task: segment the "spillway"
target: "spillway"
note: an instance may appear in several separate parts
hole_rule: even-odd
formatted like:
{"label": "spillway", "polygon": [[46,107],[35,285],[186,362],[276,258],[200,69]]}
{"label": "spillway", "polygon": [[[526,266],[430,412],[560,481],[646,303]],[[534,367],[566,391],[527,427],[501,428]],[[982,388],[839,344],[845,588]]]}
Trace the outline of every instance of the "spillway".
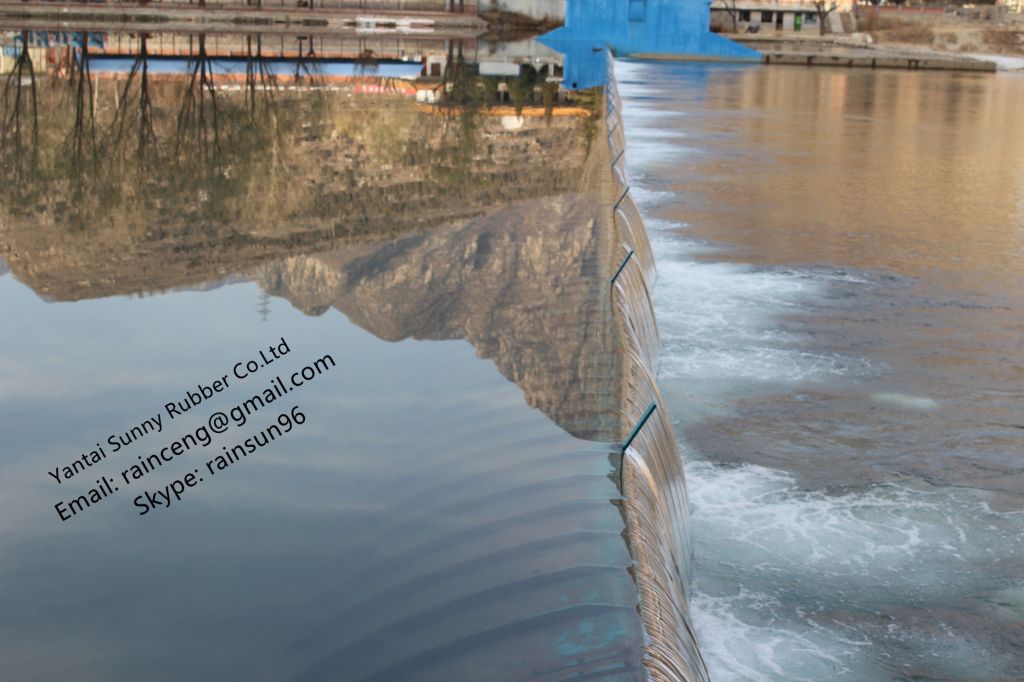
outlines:
{"label": "spillway", "polygon": [[693,555],[685,477],[669,416],[657,385],[656,372],[660,343],[650,295],[657,272],[647,233],[640,214],[630,194],[622,161],[625,141],[613,64],[609,59],[606,117],[617,199],[613,207],[624,263],[613,285],[613,296],[623,337],[623,422],[637,425],[624,442],[620,470],[627,540],[634,563],[632,571],[639,595],[639,608],[647,637],[644,662],[653,680],[709,680],[690,619],[687,598]]}
{"label": "spillway", "polygon": [[[533,116],[513,117],[514,107],[484,106],[471,98],[494,82],[452,69],[451,90],[468,104],[416,101],[416,89],[380,74],[239,82],[209,64],[202,47],[191,58],[198,78],[148,71],[154,37],[143,37],[128,71],[92,69],[80,39],[53,52],[75,68],[50,71],[31,106],[4,110],[36,129],[3,148],[12,189],[0,203],[0,301],[11,324],[3,325],[0,410],[6,442],[0,473],[7,522],[0,533],[0,654],[5,679],[135,680],[146,669],[157,679],[348,680],[707,680],[686,607],[692,557],[685,481],[668,414],[656,381],[660,341],[650,298],[656,270],[644,224],[627,186],[620,106],[613,78],[600,88],[555,93],[545,78]],[[115,492],[71,519],[56,518],[54,504],[86,492],[78,479],[56,484],[45,471],[139,421],[286,337],[290,352],[252,379],[241,378],[96,465],[107,479],[198,429],[214,410],[231,415],[275,374],[286,377],[328,353],[338,365],[212,438]],[[214,474],[213,459],[298,409],[302,425]],[[153,506],[141,517],[131,503],[189,473],[202,479],[172,506]],[[12,47],[30,74],[48,55],[26,31]],[[514,90],[527,99],[538,81],[526,72]],[[83,640],[91,653],[91,668],[81,669]],[[67,164],[67,140],[83,142]],[[267,65],[249,54],[250,74]]]}

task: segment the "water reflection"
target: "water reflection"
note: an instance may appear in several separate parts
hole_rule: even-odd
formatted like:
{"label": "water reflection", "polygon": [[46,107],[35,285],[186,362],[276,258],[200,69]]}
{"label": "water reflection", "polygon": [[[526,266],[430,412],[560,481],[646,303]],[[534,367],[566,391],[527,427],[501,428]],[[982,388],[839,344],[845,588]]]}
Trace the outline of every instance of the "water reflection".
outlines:
{"label": "water reflection", "polygon": [[[46,80],[36,79],[28,32],[21,33],[16,64],[8,76],[4,115],[11,122],[3,149],[14,190],[3,198],[5,253],[17,277],[50,300],[68,300],[202,286],[242,275],[256,278],[270,294],[287,296],[308,313],[335,307],[382,338],[465,338],[527,392],[527,399],[577,436],[610,439],[617,433],[613,386],[607,384],[612,341],[600,295],[603,245],[595,228],[583,233],[569,229],[598,219],[581,193],[599,191],[591,149],[595,95],[558,93],[558,83],[545,78],[554,67],[526,68],[514,79],[481,76],[458,47],[449,46],[442,77],[409,82],[373,76],[330,76],[309,49],[284,72],[276,58],[265,57],[260,36],[244,36],[244,55],[234,67],[213,57],[203,34],[188,39],[189,58],[171,75],[165,60],[155,76],[148,35],[133,40],[134,57],[119,71],[94,72],[87,33],[58,50],[58,66]],[[419,104],[409,95],[422,90],[437,94],[434,104]],[[561,304],[538,308],[537,303],[554,294]],[[40,126],[37,110],[50,112]]]}
{"label": "water reflection", "polygon": [[[609,445],[578,440],[618,438],[619,368],[608,294],[611,253],[608,149],[595,143],[599,97],[559,89],[557,59],[492,76],[470,46],[450,42],[425,46],[412,76],[377,43],[330,45],[302,38],[285,44],[248,36],[71,35],[58,46],[38,47],[39,37],[21,31],[10,43],[14,69],[6,76],[1,153],[8,190],[0,201],[0,254],[18,281],[0,279],[5,315],[20,322],[3,326],[0,409],[11,454],[2,459],[4,501],[1,638],[5,666],[51,679],[75,673],[80,679],[480,679],[643,678],[641,627],[623,529]],[[342,371],[301,390],[311,429],[197,490],[187,504],[141,520],[130,514],[131,499],[117,497],[63,525],[52,519],[54,498],[83,492],[46,481],[44,467],[178,394],[185,385],[218,375],[268,334],[287,336],[299,354],[333,352]],[[465,340],[471,343],[409,343],[405,339]]]}
{"label": "water reflection", "polygon": [[[694,428],[692,436],[707,451],[731,460],[739,443],[760,464],[798,468],[805,482],[887,481],[894,470],[932,481],[999,491],[995,504],[1021,508],[1019,387],[1024,379],[1022,368],[1010,361],[1024,332],[1024,242],[1020,176],[1024,134],[1014,122],[1024,116],[1018,77],[839,70],[798,78],[785,69],[692,71],[687,78],[702,84],[699,107],[687,122],[692,164],[670,188],[683,189],[686,207],[666,206],[659,216],[696,226],[700,237],[743,247],[713,258],[753,262],[762,267],[785,266],[784,276],[795,291],[827,290],[827,298],[812,306],[815,320],[795,314],[778,327],[763,353],[794,357],[794,343],[812,333],[816,353],[802,355],[786,372],[812,378],[872,375],[848,391],[810,390],[748,403],[743,420],[719,419]],[[785,415],[796,413],[805,427],[824,433],[831,447],[857,455],[840,457],[826,469],[792,454],[806,451]],[[871,396],[902,394],[937,404],[933,410],[895,409]]]}

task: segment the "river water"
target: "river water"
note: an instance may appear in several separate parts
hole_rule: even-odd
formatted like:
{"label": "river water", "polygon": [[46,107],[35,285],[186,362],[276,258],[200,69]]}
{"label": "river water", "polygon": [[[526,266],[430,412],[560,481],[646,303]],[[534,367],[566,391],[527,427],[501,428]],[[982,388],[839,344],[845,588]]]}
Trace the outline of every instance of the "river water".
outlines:
{"label": "river water", "polygon": [[[523,69],[504,110],[497,82],[475,73],[475,42],[347,36],[20,33],[4,35],[0,138],[0,347],[0,680],[395,680],[645,679],[645,639],[615,472],[621,457],[621,352],[609,284],[614,263],[610,156],[599,135],[598,92],[561,92],[548,78],[558,60]],[[420,74],[427,61],[447,64],[444,78]]]}
{"label": "river water", "polygon": [[[603,113],[599,91],[558,89],[559,73],[604,73],[603,57],[588,66],[546,52],[503,80],[481,74],[491,47],[461,38],[28,32],[4,34],[0,224],[0,506],[0,679],[217,679],[378,680],[705,679],[690,632],[685,583],[695,567],[690,605],[713,680],[1020,679],[1021,611],[1022,298],[1020,78],[619,63],[624,99]],[[660,326],[662,395],[652,378],[658,338],[648,295],[654,263],[633,198],[647,216],[660,275],[655,302]],[[684,490],[669,413],[689,465],[690,495]],[[687,498],[692,503],[697,563],[691,568]],[[624,167],[631,175],[632,199],[620,187]]]}
{"label": "river water", "polygon": [[632,190],[647,219],[660,269],[655,304],[664,345],[660,378],[686,455],[696,540],[694,620],[713,680],[1007,680],[1024,678],[1024,551],[1024,401],[1024,78],[1016,76],[618,62]]}

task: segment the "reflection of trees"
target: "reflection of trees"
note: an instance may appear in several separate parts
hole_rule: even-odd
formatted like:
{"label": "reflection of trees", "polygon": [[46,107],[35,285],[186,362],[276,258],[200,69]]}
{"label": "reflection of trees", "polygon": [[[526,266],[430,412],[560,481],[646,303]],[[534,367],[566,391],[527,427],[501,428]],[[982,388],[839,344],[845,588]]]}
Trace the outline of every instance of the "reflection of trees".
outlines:
{"label": "reflection of trees", "polygon": [[220,123],[216,88],[214,83],[213,62],[206,50],[206,35],[201,33],[198,37],[198,53],[191,59],[188,81],[183,93],[181,105],[177,119],[175,146],[175,156],[179,159],[198,162],[205,169],[212,171],[215,162],[221,151]]}
{"label": "reflection of trees", "polygon": [[246,65],[245,88],[249,117],[252,122],[260,120],[268,107],[261,106],[262,103],[271,104],[274,98],[277,85],[276,75],[269,69],[267,60],[262,57],[262,35],[248,35],[246,39]]}
{"label": "reflection of trees", "polygon": [[[39,158],[39,168],[25,185],[33,192],[31,201],[18,201],[12,192],[0,196],[0,224],[74,226],[91,229],[102,224],[135,236],[154,231],[182,240],[182,252],[205,231],[256,234],[271,241],[301,234],[303,239],[390,233],[436,222],[442,216],[474,214],[501,196],[518,196],[524,187],[523,176],[535,177],[519,161],[547,151],[519,133],[507,132],[483,111],[498,81],[482,79],[455,46],[451,54],[446,104],[426,112],[409,100],[386,95],[352,98],[321,86],[311,46],[303,41],[297,87],[284,87],[277,81],[291,81],[289,72],[280,76],[257,34],[245,40],[244,88],[221,88],[223,77],[204,36],[195,36],[186,72],[175,78],[154,76],[151,37],[141,35],[133,61],[114,81],[90,82],[88,36],[69,53],[68,63],[51,74],[55,87],[39,88],[38,108],[48,113],[38,124],[34,90],[28,89],[31,60],[23,50],[21,69],[27,87],[17,90],[19,65],[8,81],[4,99],[4,174],[23,166],[11,162],[16,147]],[[559,184],[548,179],[530,191],[547,192]]]}
{"label": "reflection of trees", "polygon": [[[98,125],[95,92],[90,66],[90,34],[83,32],[75,36],[74,44],[65,49],[62,78],[52,82],[51,91],[56,91],[57,107],[50,115],[65,122],[67,131],[55,146],[56,153],[45,150],[49,165],[45,171],[51,175],[51,183],[65,186],[64,221],[74,229],[83,229],[89,225],[99,203],[108,198],[105,193],[96,194],[96,182],[107,174],[97,133]],[[59,135],[60,131],[51,129],[48,134]]]}
{"label": "reflection of trees", "polygon": [[[448,143],[436,158],[435,177],[452,182],[456,188],[472,174],[472,166],[480,151],[480,131],[486,108],[499,104],[499,84],[504,84],[516,114],[521,116],[525,106],[539,104],[543,105],[546,125],[551,125],[558,94],[558,82],[547,82],[549,66],[545,65],[538,70],[529,64],[521,66],[518,77],[506,79],[479,75],[477,65],[465,62],[461,45],[450,44],[444,72],[445,77],[443,103],[439,109],[445,120],[444,132]],[[583,105],[595,111],[595,102],[590,101]],[[539,89],[539,103],[536,97]]]}
{"label": "reflection of trees", "polygon": [[[34,172],[38,163],[38,136],[39,130],[36,74],[28,43],[28,31],[22,31],[20,38],[20,49],[12,69],[5,79],[2,100],[3,114],[0,132],[0,151],[3,157],[3,172],[8,182],[12,181],[19,190],[25,176]],[[24,85],[28,79],[28,94]]]}
{"label": "reflection of trees", "polygon": [[[138,50],[130,67],[101,98],[90,73],[89,35],[79,36],[50,75],[52,87],[39,88],[27,34],[22,35],[13,69],[6,77],[0,104],[0,176],[37,198],[33,201],[19,200],[13,191],[3,194],[0,203],[11,215],[45,211],[65,225],[86,227],[100,218],[118,217],[125,223],[143,227],[162,205],[175,205],[196,218],[221,220],[267,202],[259,185],[289,160],[281,152],[281,136],[296,131],[322,112],[320,107],[296,107],[294,100],[308,101],[310,93],[298,92],[282,97],[269,60],[262,57],[259,37],[250,38],[244,93],[217,90],[214,58],[208,53],[205,36],[197,36],[184,78],[152,78],[149,35],[139,35]],[[262,199],[255,203],[242,198],[249,193]],[[39,109],[48,112],[40,123]]]}
{"label": "reflection of trees", "polygon": [[375,76],[378,72],[379,66],[379,62],[373,50],[367,46],[364,40],[360,40],[358,55],[355,59],[356,76]]}
{"label": "reflection of trees", "polygon": [[97,174],[97,148],[94,94],[90,71],[88,34],[83,33],[78,36],[81,44],[80,52],[76,53],[74,48],[69,47],[67,81],[67,90],[73,115],[73,122],[65,139],[61,156],[67,165],[66,176],[70,180],[72,205],[79,205],[85,191],[85,177]]}
{"label": "reflection of trees", "polygon": [[[522,65],[517,76],[513,78],[501,78],[479,75],[476,66],[465,62],[460,45],[456,51],[450,46],[445,68],[445,103],[470,109],[499,104],[499,83],[504,83],[517,115],[521,115],[524,107],[540,104],[544,107],[546,121],[550,123],[557,98],[559,87],[557,82],[548,82],[551,65],[543,65],[539,69],[529,64]],[[537,101],[537,90],[540,94],[540,102]]]}
{"label": "reflection of trees", "polygon": [[148,34],[141,34],[139,53],[131,68],[122,88],[120,94],[104,147],[111,153],[116,154],[121,151],[120,159],[124,158],[123,152],[128,149],[130,136],[134,135],[136,142],[134,155],[137,163],[138,177],[142,178],[156,167],[157,139],[154,127],[153,107],[150,87],[149,74]]}
{"label": "reflection of trees", "polygon": [[488,88],[495,85],[478,76],[476,66],[466,63],[461,43],[454,47],[450,42],[445,69],[445,95],[442,110],[444,117],[443,137],[446,143],[440,151],[431,170],[435,179],[456,189],[462,188],[470,177],[473,160],[476,154],[480,125],[480,109],[486,102]]}
{"label": "reflection of trees", "polygon": [[[20,200],[11,192],[0,194],[0,242],[12,245],[13,267],[36,290],[61,299],[151,290],[213,280],[280,256],[316,251],[333,244],[382,240],[483,214],[508,201],[554,195],[576,186],[584,156],[579,118],[558,118],[550,128],[529,123],[526,129],[506,130],[499,118],[477,115],[464,124],[454,106],[446,115],[399,96],[352,97],[326,89],[259,88],[259,72],[266,65],[250,64],[250,86],[216,90],[220,145],[210,168],[181,157],[198,154],[178,142],[179,116],[189,88],[202,82],[191,70],[178,78],[157,78],[140,48],[138,62],[113,81],[94,84],[98,172],[83,174],[83,202],[73,203],[61,151],[75,120],[75,103],[66,96],[66,71],[58,72],[59,87],[40,87],[39,172],[30,177],[31,200]],[[136,164],[142,139],[143,170]]]}
{"label": "reflection of trees", "polygon": [[299,36],[298,41],[298,58],[295,64],[294,78],[297,85],[304,85],[313,86],[322,84],[323,79],[315,49],[314,36]]}
{"label": "reflection of trees", "polygon": [[476,71],[476,67],[467,63],[464,56],[462,43],[455,45],[450,41],[444,72],[446,93],[444,99],[444,103],[473,108],[479,106],[484,103],[484,94],[480,87],[481,83]]}

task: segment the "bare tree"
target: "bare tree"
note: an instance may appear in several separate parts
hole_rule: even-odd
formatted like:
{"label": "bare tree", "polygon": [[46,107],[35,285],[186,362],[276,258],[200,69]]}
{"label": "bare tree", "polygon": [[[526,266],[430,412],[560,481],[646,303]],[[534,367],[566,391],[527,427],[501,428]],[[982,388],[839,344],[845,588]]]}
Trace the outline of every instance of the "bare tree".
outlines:
{"label": "bare tree", "polygon": [[[294,77],[296,85],[321,86],[325,80],[323,76],[315,47],[315,36],[297,36],[298,43],[297,58],[295,65]],[[304,43],[309,46],[304,48]]]}
{"label": "bare tree", "polygon": [[715,4],[712,5],[712,9],[717,9],[725,11],[731,19],[732,27],[732,33],[738,33],[739,11],[737,7],[737,0],[715,0]]}
{"label": "bare tree", "polygon": [[[79,39],[81,46],[76,55],[74,48],[68,48],[71,52],[67,82],[74,114],[73,124],[65,139],[64,156],[70,164],[70,177],[72,181],[75,199],[79,199],[85,187],[86,171],[91,171],[90,176],[94,175],[96,170],[95,165],[97,158],[96,124],[93,86],[90,67],[89,42],[89,35],[81,32]],[[91,164],[91,168],[87,169],[86,164]]]}
{"label": "bare tree", "polygon": [[836,4],[833,0],[814,0],[814,5],[819,27],[819,35],[824,36],[828,32],[826,22],[829,15],[838,8]]}
{"label": "bare tree", "polygon": [[[119,150],[133,128],[137,126],[137,137],[135,153],[140,172],[137,176],[140,181],[146,176],[145,171],[153,165],[152,158],[157,150],[157,141],[154,126],[148,67],[148,34],[144,33],[140,35],[139,53],[132,66],[118,99],[118,104],[103,144],[104,148],[112,152]],[[130,121],[133,116],[138,119]]]}
{"label": "bare tree", "polygon": [[[10,153],[10,162],[3,165],[14,170],[13,177],[16,185],[20,185],[25,175],[26,169],[23,164],[26,159],[25,151],[28,146],[27,169],[30,175],[38,165],[39,131],[37,88],[36,74],[28,43],[28,31],[23,31],[20,37],[20,49],[12,69],[8,74],[4,84],[2,100],[2,123],[0,123],[0,150],[5,158]],[[28,94],[25,93],[26,79],[28,83]],[[29,116],[27,122],[22,120],[25,115]],[[27,136],[24,128],[28,127]]]}
{"label": "bare tree", "polygon": [[277,77],[270,67],[268,60],[262,55],[262,36],[259,34],[246,36],[247,53],[246,62],[246,96],[250,122],[257,123],[262,119],[266,108],[271,107],[275,98],[278,86]]}
{"label": "bare tree", "polygon": [[213,71],[213,61],[206,52],[205,34],[199,34],[198,39],[198,51],[190,63],[191,71],[177,119],[176,152],[180,160],[183,154],[191,155],[185,148],[190,146],[196,155],[191,157],[200,162],[210,171],[221,150],[221,143],[218,101]]}

